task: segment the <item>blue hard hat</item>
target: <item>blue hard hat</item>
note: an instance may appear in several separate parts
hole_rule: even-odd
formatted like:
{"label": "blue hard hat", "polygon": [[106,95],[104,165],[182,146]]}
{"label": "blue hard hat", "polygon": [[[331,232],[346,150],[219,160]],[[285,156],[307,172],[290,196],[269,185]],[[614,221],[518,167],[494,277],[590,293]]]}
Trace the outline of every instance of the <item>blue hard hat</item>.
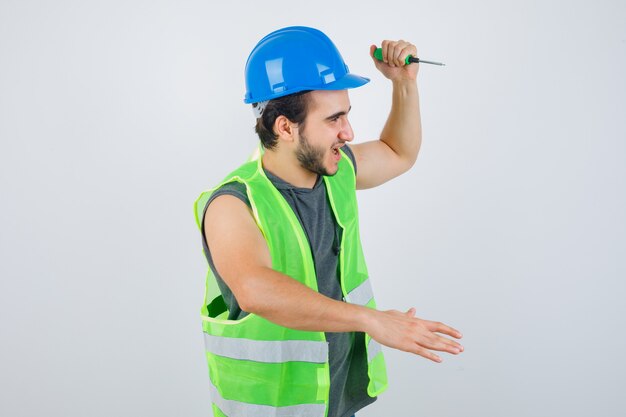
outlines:
{"label": "blue hard hat", "polygon": [[358,87],[367,83],[370,79],[349,73],[348,68],[338,50],[331,40],[322,32],[316,29],[302,26],[294,26],[280,29],[271,33],[258,42],[248,58],[245,69],[246,92],[244,102],[251,103],[269,100],[306,90],[340,90]]}

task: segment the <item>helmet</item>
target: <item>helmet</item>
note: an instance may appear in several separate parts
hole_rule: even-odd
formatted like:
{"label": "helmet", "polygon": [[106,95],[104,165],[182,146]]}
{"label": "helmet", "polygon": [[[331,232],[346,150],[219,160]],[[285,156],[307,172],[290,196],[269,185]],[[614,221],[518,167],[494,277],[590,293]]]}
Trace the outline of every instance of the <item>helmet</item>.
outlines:
{"label": "helmet", "polygon": [[348,68],[338,50],[331,40],[322,32],[316,29],[302,26],[294,26],[280,29],[271,33],[263,38],[255,47],[248,58],[245,69],[246,92],[244,103],[254,103],[273,99],[306,90],[340,90],[358,87],[367,83],[370,79],[349,73]]}

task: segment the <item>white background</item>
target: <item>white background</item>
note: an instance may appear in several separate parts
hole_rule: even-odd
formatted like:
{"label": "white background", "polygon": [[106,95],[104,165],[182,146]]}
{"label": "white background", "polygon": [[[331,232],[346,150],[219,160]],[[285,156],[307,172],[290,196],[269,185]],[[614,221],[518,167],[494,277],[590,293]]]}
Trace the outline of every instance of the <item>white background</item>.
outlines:
{"label": "white background", "polygon": [[442,321],[463,331],[465,352],[458,356],[443,354],[444,363],[436,364],[416,356],[386,349],[391,388],[373,405],[358,413],[358,417],[537,416],[623,416],[625,376],[626,179],[626,5],[621,1],[476,1],[316,2],[274,1],[213,3],[206,1],[0,1],[0,414],[4,416],[209,416],[208,381],[199,316],[206,266],[192,212],[193,199],[245,159],[256,144],[251,107],[243,104],[243,68],[249,52],[263,35],[286,25],[309,25],[325,31],[339,47],[352,72],[373,78],[370,84],[350,92],[356,142],[377,138],[390,108],[390,83],[377,72],[368,55],[369,45],[387,39],[406,39],[417,45],[420,58],[446,62],[447,67],[420,66],[419,80],[424,142],[415,169],[386,185],[359,193],[362,236],[380,309],[417,307],[418,317]]}

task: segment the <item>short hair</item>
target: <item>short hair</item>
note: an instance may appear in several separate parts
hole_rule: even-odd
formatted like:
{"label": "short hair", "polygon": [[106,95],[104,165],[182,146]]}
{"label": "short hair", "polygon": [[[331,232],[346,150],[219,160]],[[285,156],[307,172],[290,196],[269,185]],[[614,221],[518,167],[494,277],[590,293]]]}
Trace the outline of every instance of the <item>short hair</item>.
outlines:
{"label": "short hair", "polygon": [[262,113],[261,117],[257,118],[255,130],[261,141],[262,145],[265,149],[271,149],[275,148],[278,142],[278,135],[274,132],[273,127],[276,120],[279,116],[283,115],[290,121],[299,125],[300,129],[304,129],[310,97],[308,93],[312,90],[308,90],[273,99],[268,101]]}

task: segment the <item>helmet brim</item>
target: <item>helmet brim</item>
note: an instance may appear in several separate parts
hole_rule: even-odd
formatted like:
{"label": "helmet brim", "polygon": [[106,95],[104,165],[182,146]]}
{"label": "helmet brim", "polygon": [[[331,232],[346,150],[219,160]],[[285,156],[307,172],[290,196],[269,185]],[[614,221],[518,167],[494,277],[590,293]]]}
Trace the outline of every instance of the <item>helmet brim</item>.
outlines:
{"label": "helmet brim", "polygon": [[344,75],[341,79],[325,84],[312,87],[303,86],[296,89],[288,90],[281,94],[274,94],[270,96],[255,99],[245,98],[244,102],[248,104],[278,98],[308,90],[340,90],[357,88],[370,82],[369,78],[364,77],[354,74],[349,73]]}
{"label": "helmet brim", "polygon": [[354,74],[349,73],[340,79],[316,88],[316,89],[321,90],[340,90],[347,89],[356,88],[368,83],[371,79]]}

